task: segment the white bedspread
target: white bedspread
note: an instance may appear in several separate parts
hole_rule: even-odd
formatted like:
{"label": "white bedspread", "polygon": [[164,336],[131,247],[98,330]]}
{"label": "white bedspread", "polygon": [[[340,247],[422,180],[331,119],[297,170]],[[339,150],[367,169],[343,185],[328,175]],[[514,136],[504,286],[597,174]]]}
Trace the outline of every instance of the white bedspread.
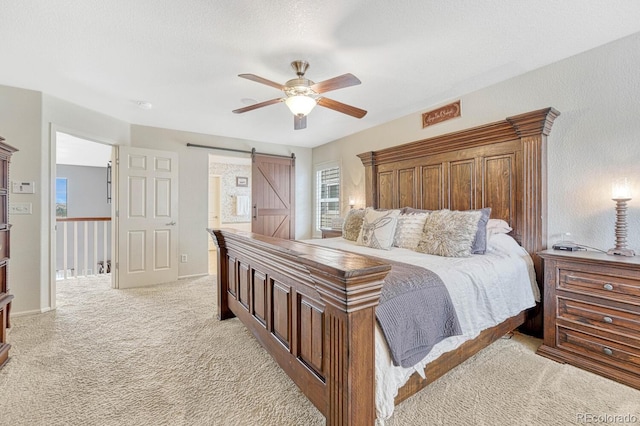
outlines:
{"label": "white bedspread", "polygon": [[488,239],[487,251],[485,255],[473,255],[469,258],[449,258],[418,253],[407,249],[395,248],[389,251],[379,250],[361,246],[342,238],[318,239],[305,241],[314,244],[399,261],[428,268],[438,274],[446,285],[457,313],[463,334],[451,337],[439,342],[423,360],[411,368],[398,367],[393,365],[386,342],[379,328],[376,328],[376,407],[378,420],[388,419],[393,414],[395,397],[399,388],[404,385],[411,375],[416,371],[422,375],[425,365],[442,354],[458,347],[466,341],[473,339],[483,330],[494,326],[528,308],[533,307],[540,297],[532,262],[527,252],[506,234],[496,234]]}

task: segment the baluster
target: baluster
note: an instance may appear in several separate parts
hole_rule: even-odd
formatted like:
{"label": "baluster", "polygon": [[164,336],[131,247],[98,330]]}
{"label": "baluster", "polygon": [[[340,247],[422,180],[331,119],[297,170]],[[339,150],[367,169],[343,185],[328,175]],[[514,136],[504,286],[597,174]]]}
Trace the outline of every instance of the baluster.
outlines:
{"label": "baluster", "polygon": [[84,239],[83,250],[83,274],[85,277],[89,275],[88,260],[89,245],[88,230],[88,221],[83,221],[83,235]]}
{"label": "baluster", "polygon": [[73,252],[74,256],[73,267],[73,277],[77,279],[78,273],[78,222],[72,222],[74,223],[73,232]]}
{"label": "baluster", "polygon": [[108,239],[107,241],[108,235],[107,231],[108,229],[108,223],[110,223],[106,221],[104,222],[103,223],[103,257],[104,273],[106,274],[108,270],[107,266],[108,254],[107,250],[108,244]]}
{"label": "baluster", "polygon": [[68,272],[67,274],[68,266],[68,229],[67,222],[63,222],[63,275],[65,280],[68,279]]}
{"label": "baluster", "polygon": [[99,223],[95,220],[93,223],[93,266],[96,270],[96,272],[92,275],[97,275],[98,271],[98,264],[97,266],[98,258],[98,227]]}

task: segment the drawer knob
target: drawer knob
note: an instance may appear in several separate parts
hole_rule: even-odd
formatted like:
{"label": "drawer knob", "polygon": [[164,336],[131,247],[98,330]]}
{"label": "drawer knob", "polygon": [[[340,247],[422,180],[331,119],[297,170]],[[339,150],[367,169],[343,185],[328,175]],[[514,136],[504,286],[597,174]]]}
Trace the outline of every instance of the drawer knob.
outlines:
{"label": "drawer knob", "polygon": [[602,320],[606,323],[607,323],[611,324],[613,321],[614,320],[610,317],[606,316],[602,318],[604,319]]}
{"label": "drawer knob", "polygon": [[613,352],[610,348],[606,347],[604,347],[603,350],[604,354],[608,355],[612,355],[613,353]]}
{"label": "drawer knob", "polygon": [[609,291],[613,290],[613,285],[609,283],[605,283],[603,287],[604,289]]}

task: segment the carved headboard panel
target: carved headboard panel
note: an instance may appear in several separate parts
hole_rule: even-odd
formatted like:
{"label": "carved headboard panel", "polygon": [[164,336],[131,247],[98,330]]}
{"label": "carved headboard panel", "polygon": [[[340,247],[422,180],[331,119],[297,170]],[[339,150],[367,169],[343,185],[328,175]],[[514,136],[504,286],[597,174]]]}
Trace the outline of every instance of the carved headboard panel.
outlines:
{"label": "carved headboard panel", "polygon": [[365,168],[366,205],[378,208],[400,208],[406,206],[425,209],[440,209],[465,210],[492,207],[491,217],[505,219],[513,229],[512,235],[531,255],[534,261],[539,285],[543,282],[541,260],[536,253],[546,248],[547,233],[546,220],[547,209],[546,196],[546,142],[553,123],[559,112],[551,107],[507,118],[501,121],[473,128],[359,155]]}

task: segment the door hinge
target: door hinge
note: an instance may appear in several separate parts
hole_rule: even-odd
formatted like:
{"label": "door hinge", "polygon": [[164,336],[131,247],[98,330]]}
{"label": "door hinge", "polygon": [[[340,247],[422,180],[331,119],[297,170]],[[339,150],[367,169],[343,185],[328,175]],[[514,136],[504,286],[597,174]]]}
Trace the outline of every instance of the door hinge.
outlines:
{"label": "door hinge", "polygon": [[119,269],[119,264],[117,261],[115,264],[115,269]]}
{"label": "door hinge", "polygon": [[119,217],[119,210],[116,210],[115,213],[115,217]]}

